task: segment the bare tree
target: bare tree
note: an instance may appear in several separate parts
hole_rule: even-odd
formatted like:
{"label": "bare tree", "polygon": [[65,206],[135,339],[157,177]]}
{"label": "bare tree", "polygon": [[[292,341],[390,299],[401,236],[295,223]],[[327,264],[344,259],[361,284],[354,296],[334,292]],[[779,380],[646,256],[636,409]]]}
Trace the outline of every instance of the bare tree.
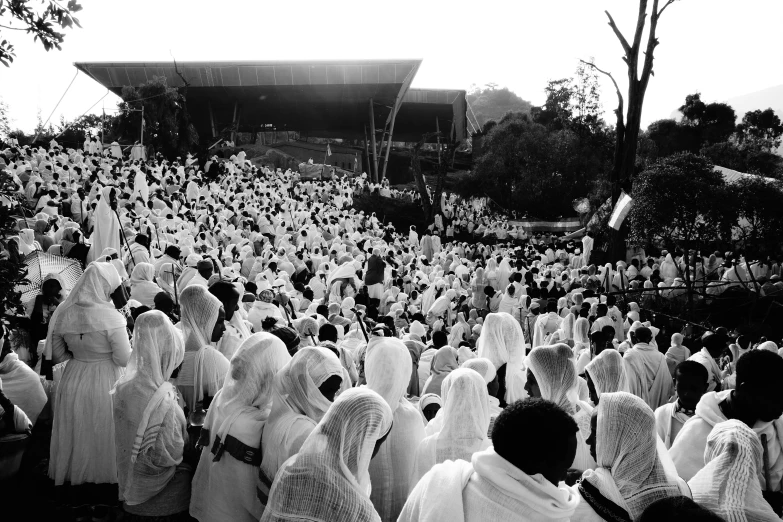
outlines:
{"label": "bare tree", "polygon": [[[622,185],[629,183],[634,174],[643,103],[650,77],[654,74],[653,67],[655,49],[659,43],[656,33],[659,20],[664,11],[677,0],[665,0],[660,8],[660,0],[653,0],[650,14],[648,39],[642,56],[642,37],[647,20],[649,0],[640,0],[636,26],[633,39],[630,43],[619,29],[610,13],[605,11],[612,29],[624,51],[623,59],[627,66],[628,85],[627,102],[627,111],[624,115],[624,100],[618,85],[611,73],[597,67],[594,62],[583,62],[611,79],[616,89],[619,101],[615,111],[617,118],[617,132],[614,167],[610,177],[612,199],[613,205],[619,198]],[[615,233],[612,247],[614,259],[620,254],[621,237]],[[639,68],[642,57],[641,72]]]}

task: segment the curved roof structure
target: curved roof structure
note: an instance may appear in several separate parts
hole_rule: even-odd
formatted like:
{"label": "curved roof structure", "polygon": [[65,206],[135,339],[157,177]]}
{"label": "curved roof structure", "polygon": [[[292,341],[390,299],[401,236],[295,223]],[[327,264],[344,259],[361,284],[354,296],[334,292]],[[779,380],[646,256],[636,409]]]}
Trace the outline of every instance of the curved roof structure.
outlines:
{"label": "curved roof structure", "polygon": [[390,129],[395,109],[398,119],[393,137],[394,141],[418,141],[424,132],[434,132],[437,124],[444,135],[450,132],[453,123],[455,135],[464,139],[466,134],[465,111],[465,91],[411,90],[410,85],[418,70],[422,60],[332,60],[326,61],[252,61],[178,62],[176,68],[173,62],[88,62],[74,64],[77,68],[119,96],[124,86],[142,84],[156,76],[165,77],[169,86],[180,87],[188,82],[188,104],[192,121],[200,133],[215,135],[225,129],[253,132],[265,129],[294,130],[313,136],[351,139],[362,138],[371,133],[370,119],[374,119],[376,132]]}

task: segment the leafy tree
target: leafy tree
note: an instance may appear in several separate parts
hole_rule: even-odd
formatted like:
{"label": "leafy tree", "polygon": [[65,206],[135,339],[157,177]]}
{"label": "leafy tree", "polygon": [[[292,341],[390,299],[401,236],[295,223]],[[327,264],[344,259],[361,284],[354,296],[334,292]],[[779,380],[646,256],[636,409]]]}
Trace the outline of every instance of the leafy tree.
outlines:
{"label": "leafy tree", "polygon": [[738,218],[732,225],[733,237],[740,239],[745,246],[770,253],[774,252],[779,242],[779,234],[783,226],[783,182],[776,180],[771,181],[759,176],[744,176],[728,185],[734,209]]}
{"label": "leafy tree", "polygon": [[700,153],[713,164],[718,165],[741,172],[755,174],[768,177],[783,179],[783,158],[776,154],[756,145],[738,145],[731,141],[727,141],[703,147]]}
{"label": "leafy tree", "polygon": [[120,112],[117,118],[117,130],[124,137],[131,140],[139,140],[142,122],[141,109],[144,108],[144,145],[149,145],[169,156],[187,154],[198,141],[198,136],[194,126],[190,123],[183,97],[176,88],[168,86],[165,77],[156,77],[137,87],[124,85],[121,96],[123,101],[118,104]]}
{"label": "leafy tree", "polygon": [[719,143],[727,140],[731,137],[735,130],[736,114],[734,110],[730,105],[723,103],[711,103],[706,105],[699,126],[701,133],[701,143],[706,144]]}
{"label": "leafy tree", "polygon": [[781,135],[783,135],[783,126],[780,119],[771,108],[762,111],[760,110],[750,111],[745,114],[742,121],[737,127],[737,139],[742,144],[754,144],[768,151],[775,149],[781,145]]}
{"label": "leafy tree", "polygon": [[603,110],[600,98],[600,86],[596,71],[581,61],[576,70],[575,78],[572,83],[572,123],[578,132],[593,134],[605,125],[601,118]]}
{"label": "leafy tree", "polygon": [[8,105],[0,98],[0,139],[7,139],[11,131],[10,128],[10,124],[8,116]]}
{"label": "leafy tree", "polygon": [[574,109],[573,104],[574,90],[572,78],[564,78],[556,80],[550,80],[545,88],[546,96],[546,100],[543,106],[533,108],[531,113],[534,121],[543,125],[553,130],[561,130],[569,127],[571,123]]}
{"label": "leafy tree", "polygon": [[19,196],[16,192],[18,188],[9,174],[5,171],[0,171],[0,247],[9,252],[0,256],[0,313],[4,318],[10,315],[15,315],[22,312],[21,294],[15,290],[16,285],[21,284],[25,279],[26,271],[21,264],[21,257],[15,248],[12,255],[9,249],[9,237],[17,234],[16,229],[16,219],[22,212]]}
{"label": "leafy tree", "polygon": [[680,107],[679,111],[683,116],[683,121],[691,125],[698,125],[704,115],[706,108],[706,104],[701,99],[701,93],[697,92],[686,96],[685,104]]}
{"label": "leafy tree", "polygon": [[[81,27],[78,20],[74,15],[83,8],[74,0],[69,0],[65,6],[55,0],[43,0],[37,3],[30,0],[9,0],[0,2],[0,62],[8,68],[16,57],[14,45],[6,39],[5,35],[11,31],[21,31],[33,35],[35,41],[40,41],[46,51],[54,49],[60,50],[66,34],[58,31],[76,26]],[[40,4],[36,8],[31,4]]]}
{"label": "leafy tree", "polygon": [[[719,239],[725,223],[735,222],[735,218],[725,209],[730,209],[724,178],[705,158],[688,153],[679,153],[658,162],[643,172],[635,179],[632,193],[633,203],[629,216],[629,240],[632,244],[643,245],[654,243],[670,246],[675,245],[687,252],[691,249]],[[690,288],[690,270],[685,270],[685,284]],[[692,294],[689,290],[689,300],[692,305]]]}
{"label": "leafy tree", "polygon": [[484,126],[490,120],[500,120],[507,112],[518,112],[529,113],[531,109],[532,105],[511,91],[507,88],[497,88],[497,84],[491,83],[486,85],[483,89],[475,86],[471,90],[467,95],[467,100],[480,126]]}

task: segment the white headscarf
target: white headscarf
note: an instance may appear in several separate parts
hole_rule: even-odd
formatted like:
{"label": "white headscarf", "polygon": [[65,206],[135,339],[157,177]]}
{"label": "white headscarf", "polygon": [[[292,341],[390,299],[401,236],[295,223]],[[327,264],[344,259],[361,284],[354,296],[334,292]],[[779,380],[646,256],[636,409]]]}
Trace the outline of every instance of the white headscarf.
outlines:
{"label": "white headscarf", "polygon": [[404,396],[411,377],[412,365],[411,357],[407,348],[403,342],[398,339],[387,337],[372,338],[367,348],[365,360],[365,374],[368,387],[382,396],[389,404],[394,412]]}
{"label": "white headscarf", "polygon": [[610,349],[605,349],[588,364],[585,368],[596,390],[596,395],[600,398],[602,393],[611,393],[621,391],[627,391],[626,379],[622,356],[616,350]]}
{"label": "white headscarf", "polygon": [[522,330],[518,322],[510,315],[506,313],[490,313],[485,319],[478,342],[478,357],[489,359],[495,366],[496,370],[506,363],[506,392],[505,401],[509,403],[525,398],[527,394],[524,389],[526,379],[524,371],[525,367],[525,344]]}
{"label": "white headscarf", "polygon": [[535,378],[541,393],[542,398],[553,402],[572,415],[575,413],[574,405],[576,401],[577,379],[576,370],[572,358],[572,352],[568,345],[562,344],[547,346],[541,346],[533,349],[528,356],[528,366]]}
{"label": "white headscarf", "polygon": [[368,468],[376,442],[390,430],[393,416],[388,404],[380,395],[366,388],[352,388],[339,396],[308,438],[297,455],[286,462],[276,476],[261,522],[303,519],[318,522],[351,521],[376,521],[380,520],[369,499],[370,483]]}
{"label": "white headscarf", "polygon": [[601,485],[601,474],[608,471],[625,503],[629,515],[632,520],[637,520],[648,506],[657,500],[681,494],[678,485],[670,483],[658,455],[654,412],[641,398],[626,392],[603,393],[597,409],[596,453],[598,469],[594,472],[590,469],[583,474],[583,479],[600,489]]}
{"label": "white headscarf", "polygon": [[763,497],[758,476],[762,465],[763,449],[757,434],[740,420],[729,420],[715,425],[709,435],[704,454],[705,466],[688,482],[694,501],[715,513],[725,520],[732,522],[757,521],[775,521],[779,520]]}
{"label": "white headscarf", "polygon": [[444,411],[443,427],[437,436],[436,451],[436,462],[460,459],[470,461],[470,456],[481,447],[482,443],[486,441],[490,418],[487,387],[483,377],[473,370],[466,368],[460,368],[450,373],[442,384],[441,396],[445,404]]}

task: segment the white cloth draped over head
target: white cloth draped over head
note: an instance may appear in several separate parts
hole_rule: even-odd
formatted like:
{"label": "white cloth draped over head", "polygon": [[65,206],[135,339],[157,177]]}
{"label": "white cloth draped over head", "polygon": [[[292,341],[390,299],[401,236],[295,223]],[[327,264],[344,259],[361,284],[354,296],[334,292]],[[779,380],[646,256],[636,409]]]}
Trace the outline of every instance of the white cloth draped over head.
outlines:
{"label": "white cloth draped over head", "polygon": [[474,453],[490,446],[487,436],[490,419],[490,414],[487,387],[483,376],[473,369],[467,368],[460,368],[450,373],[443,383],[441,395],[444,401],[441,415],[443,424],[440,432],[424,439],[418,447],[414,468],[412,486],[436,464],[450,460],[462,459],[469,462]]}
{"label": "white cloth draped over head", "polygon": [[393,425],[388,437],[369,466],[369,470],[373,486],[371,500],[382,521],[396,521],[411,488],[411,475],[414,463],[415,453],[412,449],[417,447],[424,437],[424,425],[417,409],[404,398],[411,377],[412,363],[410,354],[404,343],[398,339],[387,337],[372,338],[367,348],[365,360],[365,374],[368,388],[376,392],[386,400],[393,413]]}
{"label": "white cloth draped over head", "polygon": [[589,332],[590,326],[589,319],[580,316],[574,323],[573,333],[574,345],[574,352],[578,354],[583,349],[589,349],[590,345]]}
{"label": "white cloth draped over head", "polygon": [[637,520],[649,505],[659,499],[681,495],[680,490],[676,483],[670,482],[658,456],[657,439],[654,414],[648,405],[637,396],[625,392],[603,393],[597,409],[596,453],[598,469],[585,471],[582,478],[600,490],[602,486],[602,475],[609,474],[621,496],[631,520]]}
{"label": "white cloth draped over head", "polygon": [[763,462],[763,448],[757,434],[740,420],[728,420],[715,425],[708,438],[704,453],[705,466],[688,482],[694,501],[728,521],[773,521],[780,520],[764,499],[758,478]]}
{"label": "white cloth draped over head", "polygon": [[261,468],[271,484],[279,468],[288,458],[297,453],[308,436],[332,404],[320,391],[319,387],[328,379],[333,376],[343,377],[343,369],[339,359],[330,350],[320,347],[306,347],[299,350],[293,357],[275,376],[272,409],[263,433],[263,456]]}
{"label": "white cloth draped over head", "polygon": [[496,371],[505,364],[507,365],[505,383],[506,390],[505,401],[509,403],[526,398],[527,394],[524,389],[526,380],[525,369],[525,345],[523,333],[519,324],[511,315],[504,313],[490,313],[485,319],[478,342],[478,357],[489,359],[495,366]]}
{"label": "white cloth draped over head", "polygon": [[588,364],[585,368],[595,388],[596,393],[599,399],[602,393],[609,393],[621,391],[627,391],[624,366],[622,357],[616,350],[610,349],[605,349]]}
{"label": "white cloth draped over head", "polygon": [[51,360],[52,348],[52,335],[55,330],[60,334],[72,333],[77,334],[111,330],[126,326],[126,319],[115,307],[110,295],[121,283],[116,270],[112,264],[100,262],[90,264],[77,282],[73,289],[64,302],[57,307],[51,319],[46,340],[45,351],[47,359]]}
{"label": "white cloth draped over head", "polygon": [[[133,350],[124,375],[117,383],[112,391],[114,407],[115,437],[117,441],[118,476],[121,496],[128,505],[136,505],[145,502],[161,491],[173,476],[182,458],[182,454],[174,455],[167,451],[170,446],[178,446],[177,442],[182,443],[185,420],[181,409],[178,405],[176,390],[168,380],[175,369],[183,361],[184,345],[181,334],[164,314],[158,311],[150,311],[140,315],[135,322],[133,337]],[[177,422],[173,425],[168,425],[163,422],[170,415],[174,415]],[[137,471],[136,464],[140,458],[142,462]]]}
{"label": "white cloth draped over head", "polygon": [[488,384],[496,378],[497,374],[494,366],[489,359],[477,357],[466,361],[460,365],[461,368],[469,368],[479,373],[483,378],[486,384]]}
{"label": "white cloth draped over head", "polygon": [[154,297],[162,290],[154,281],[154,274],[155,272],[153,264],[141,262],[137,264],[132,271],[130,279],[131,289],[131,293],[130,297],[138,301],[142,304],[151,308],[154,306]]}
{"label": "white cloth draped over head", "polygon": [[226,454],[213,454],[211,450],[218,438],[224,444],[229,436],[250,447],[260,450],[259,446],[272,401],[272,388],[275,375],[291,358],[284,343],[277,337],[265,332],[258,332],[242,342],[232,358],[224,385],[217,393],[208,411],[202,431],[206,430],[209,435],[209,442],[202,450],[201,457],[192,484],[190,514],[200,520],[253,520],[261,516],[263,508],[256,495],[258,468]]}
{"label": "white cloth draped over head", "polygon": [[558,344],[550,346],[541,346],[533,349],[528,356],[528,366],[536,380],[541,393],[542,398],[553,402],[572,415],[575,413],[574,405],[577,399],[577,377],[570,347],[564,344]]}
{"label": "white cloth draped over head", "polygon": [[310,435],[298,453],[283,465],[276,476],[261,522],[277,522],[306,520],[316,522],[355,521],[360,522],[380,520],[369,499],[370,481],[368,469],[377,440],[385,435],[391,427],[393,415],[388,403],[380,395],[366,388],[351,388],[339,396]]}
{"label": "white cloth draped over head", "polygon": [[183,390],[188,407],[193,411],[196,405],[203,399],[205,390],[213,397],[223,385],[229,366],[229,362],[222,353],[210,345],[212,333],[218,318],[222,303],[203,286],[194,285],[183,290],[181,298],[181,322],[186,351],[182,367],[177,379],[177,385],[188,388],[193,387],[192,396],[188,396],[187,392]]}
{"label": "white cloth draped over head", "polygon": [[95,229],[91,237],[92,244],[87,261],[94,261],[101,252],[106,248],[114,248],[118,253],[121,247],[120,242],[120,224],[117,216],[110,206],[110,194],[114,187],[108,186],[103,188],[94,215]]}

